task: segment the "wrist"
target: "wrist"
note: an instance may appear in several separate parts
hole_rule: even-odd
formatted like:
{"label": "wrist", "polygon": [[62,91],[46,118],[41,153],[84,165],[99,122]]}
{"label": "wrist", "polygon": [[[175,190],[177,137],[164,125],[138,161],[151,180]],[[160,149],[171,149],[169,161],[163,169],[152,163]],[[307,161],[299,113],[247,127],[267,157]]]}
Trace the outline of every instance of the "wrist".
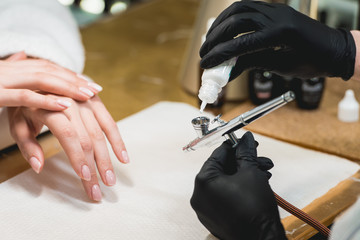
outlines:
{"label": "wrist", "polygon": [[353,74],[352,79],[360,81],[360,31],[356,30],[352,30],[351,33],[354,39],[356,48],[355,62],[354,71],[354,76]]}

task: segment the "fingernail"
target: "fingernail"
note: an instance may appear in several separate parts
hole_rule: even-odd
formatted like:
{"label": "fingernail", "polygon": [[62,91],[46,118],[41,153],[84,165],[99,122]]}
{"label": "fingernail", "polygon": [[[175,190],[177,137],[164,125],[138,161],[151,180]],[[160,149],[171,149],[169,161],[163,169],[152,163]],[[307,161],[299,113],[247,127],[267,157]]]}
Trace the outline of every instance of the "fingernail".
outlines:
{"label": "fingernail", "polygon": [[87,181],[90,181],[91,179],[91,175],[89,167],[87,165],[83,165],[81,170],[83,179]]}
{"label": "fingernail", "polygon": [[96,184],[92,186],[92,196],[93,200],[97,201],[101,201],[102,197],[99,185]]}
{"label": "fingernail", "polygon": [[59,99],[58,98],[57,103],[61,106],[67,108],[71,106],[71,102],[65,100]]}
{"label": "fingernail", "polygon": [[78,73],[77,75],[78,77],[83,79],[87,81],[92,81],[88,76]]}
{"label": "fingernail", "polygon": [[129,163],[129,158],[127,153],[124,149],[124,151],[122,151],[122,158],[124,163]]}
{"label": "fingernail", "polygon": [[94,93],[88,89],[83,87],[81,87],[79,88],[81,92],[82,92],[90,97],[93,97],[94,95]]}
{"label": "fingernail", "polygon": [[91,82],[89,82],[88,85],[89,86],[95,89],[100,92],[101,91],[104,89],[99,85],[95,83]]}
{"label": "fingernail", "polygon": [[107,170],[106,173],[106,178],[107,184],[113,186],[111,185],[115,185],[116,181],[115,175],[114,174],[112,170]]}
{"label": "fingernail", "polygon": [[38,173],[40,172],[41,164],[39,160],[35,157],[31,157],[29,160],[29,163],[35,172]]}

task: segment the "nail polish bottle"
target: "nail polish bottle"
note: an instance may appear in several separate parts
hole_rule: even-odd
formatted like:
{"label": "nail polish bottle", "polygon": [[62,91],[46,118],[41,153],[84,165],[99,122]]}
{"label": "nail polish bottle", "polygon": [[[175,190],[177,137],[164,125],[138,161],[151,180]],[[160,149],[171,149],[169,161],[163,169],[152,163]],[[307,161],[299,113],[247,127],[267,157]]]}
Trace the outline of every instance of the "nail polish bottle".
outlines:
{"label": "nail polish bottle", "polygon": [[249,80],[248,78],[249,84],[248,83],[249,91],[249,95],[250,99],[254,104],[259,105],[264,103],[268,101],[281,94],[278,90],[277,88],[279,85],[279,81],[278,76],[268,71],[258,70],[253,70],[249,72]]}
{"label": "nail polish bottle", "polygon": [[318,108],[321,101],[325,85],[325,78],[323,77],[313,77],[315,78],[307,79],[294,79],[294,89],[296,97],[296,101],[299,108],[311,110],[312,109],[316,109]]}

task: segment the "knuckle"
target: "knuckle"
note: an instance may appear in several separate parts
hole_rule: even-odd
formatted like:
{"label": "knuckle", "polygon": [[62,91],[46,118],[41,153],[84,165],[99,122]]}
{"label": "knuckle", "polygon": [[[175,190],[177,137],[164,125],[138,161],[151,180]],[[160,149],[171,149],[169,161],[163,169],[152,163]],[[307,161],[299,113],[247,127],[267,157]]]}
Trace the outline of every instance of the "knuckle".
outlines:
{"label": "knuckle", "polygon": [[236,26],[237,24],[237,17],[234,15],[230,16],[227,20],[229,21],[229,25],[232,26]]}
{"label": "knuckle", "polygon": [[80,138],[80,142],[81,148],[82,148],[84,152],[91,152],[93,149],[92,143],[90,139],[88,138],[82,137],[84,138]]}
{"label": "knuckle", "polygon": [[104,134],[100,128],[97,128],[93,130],[89,133],[91,138],[97,141],[101,141],[105,139],[104,136]]}
{"label": "knuckle", "polygon": [[65,138],[73,138],[77,135],[76,134],[74,130],[71,126],[64,126],[61,131],[60,133],[60,137]]}
{"label": "knuckle", "polygon": [[31,91],[26,89],[21,89],[19,93],[19,99],[23,102],[28,102],[31,98]]}

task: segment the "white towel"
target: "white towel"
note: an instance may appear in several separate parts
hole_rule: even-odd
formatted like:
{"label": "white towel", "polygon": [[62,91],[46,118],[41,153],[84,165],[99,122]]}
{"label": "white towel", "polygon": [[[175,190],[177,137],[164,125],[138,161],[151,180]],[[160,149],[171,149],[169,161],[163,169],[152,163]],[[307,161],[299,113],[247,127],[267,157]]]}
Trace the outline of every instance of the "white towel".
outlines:
{"label": "white towel", "polygon": [[[197,136],[189,121],[199,114],[198,109],[182,103],[161,102],[117,123],[127,147],[131,161],[129,165],[121,164],[111,155],[117,177],[117,184],[111,188],[101,184],[103,199],[101,203],[89,202],[80,182],[63,152],[45,161],[43,172],[38,175],[30,169],[0,185],[0,215],[3,220],[0,229],[1,239],[74,239],[81,240],[101,239],[168,240],[201,239],[208,240],[215,239],[199,222],[189,203],[192,194],[195,177],[202,165],[216,146],[200,149],[193,152],[184,153],[181,148]],[[301,208],[328,191],[339,182],[352,175],[359,169],[358,165],[345,159],[305,149],[255,134],[255,138],[259,143],[259,155],[271,157],[275,163],[271,185],[280,195]],[[245,132],[240,130],[238,136]]]}

